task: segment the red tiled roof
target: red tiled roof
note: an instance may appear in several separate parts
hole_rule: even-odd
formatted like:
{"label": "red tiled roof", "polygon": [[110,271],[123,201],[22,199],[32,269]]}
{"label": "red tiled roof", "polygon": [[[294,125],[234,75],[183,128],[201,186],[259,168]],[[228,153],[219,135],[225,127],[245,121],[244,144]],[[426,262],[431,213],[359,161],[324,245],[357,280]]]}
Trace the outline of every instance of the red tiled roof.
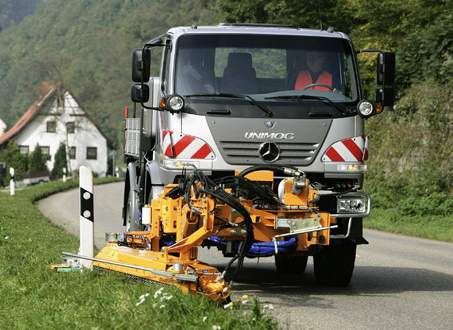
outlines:
{"label": "red tiled roof", "polygon": [[23,129],[27,126],[39,111],[47,99],[48,100],[54,93],[58,87],[46,85],[45,88],[43,97],[33,103],[16,123],[10,129],[0,136],[0,146],[6,142],[11,139],[15,136]]}

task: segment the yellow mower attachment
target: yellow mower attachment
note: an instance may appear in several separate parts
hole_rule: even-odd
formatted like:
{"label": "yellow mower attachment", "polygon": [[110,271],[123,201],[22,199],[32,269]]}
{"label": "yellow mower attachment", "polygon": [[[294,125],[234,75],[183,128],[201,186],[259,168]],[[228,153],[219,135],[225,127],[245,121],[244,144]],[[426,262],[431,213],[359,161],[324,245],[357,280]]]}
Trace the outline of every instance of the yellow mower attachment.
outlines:
{"label": "yellow mower attachment", "polygon": [[[278,188],[273,186],[277,183],[272,171],[255,171],[246,175],[238,175],[222,178],[217,183],[204,176],[202,172],[194,169],[193,173],[183,178],[179,184],[168,184],[160,195],[144,207],[142,217],[152,220],[144,231],[127,232],[120,241],[110,243],[100,251],[94,260],[93,266],[120,272],[161,283],[175,285],[187,293],[200,293],[215,301],[226,301],[230,295],[229,284],[234,276],[231,271],[231,265],[237,260],[236,272],[240,270],[245,257],[266,256],[281,252],[297,254],[305,254],[312,245],[328,245],[330,241],[329,236],[335,219],[325,212],[320,212],[316,204],[317,192],[310,184],[303,174],[296,170],[289,171],[293,175],[279,181]],[[197,254],[199,246],[215,246],[232,259],[222,273],[215,268],[197,260]]]}

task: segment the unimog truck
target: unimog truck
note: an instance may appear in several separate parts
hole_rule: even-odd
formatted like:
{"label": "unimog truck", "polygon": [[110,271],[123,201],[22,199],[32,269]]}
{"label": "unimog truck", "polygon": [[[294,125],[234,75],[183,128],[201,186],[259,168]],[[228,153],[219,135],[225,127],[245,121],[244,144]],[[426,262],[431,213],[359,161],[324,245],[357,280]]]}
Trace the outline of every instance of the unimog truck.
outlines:
{"label": "unimog truck", "polygon": [[[123,221],[128,231],[110,243],[98,255],[96,265],[161,282],[174,284],[189,292],[199,292],[218,302],[228,299],[230,282],[242,267],[244,258],[274,257],[277,272],[303,273],[308,257],[313,255],[315,277],[321,284],[345,286],[350,282],[353,271],[357,245],[367,243],[362,231],[362,220],[370,213],[370,197],[361,190],[367,167],[364,163],[368,156],[368,141],[364,129],[364,120],[393,105],[395,61],[394,53],[377,51],[377,87],[375,101],[367,100],[362,89],[358,69],[357,52],[348,36],[341,32],[259,24],[221,24],[217,26],[174,27],[133,52],[131,96],[134,108],[126,111],[125,152],[127,172],[124,190]],[[197,247],[217,247],[229,261],[224,269],[219,270],[197,259]]]}

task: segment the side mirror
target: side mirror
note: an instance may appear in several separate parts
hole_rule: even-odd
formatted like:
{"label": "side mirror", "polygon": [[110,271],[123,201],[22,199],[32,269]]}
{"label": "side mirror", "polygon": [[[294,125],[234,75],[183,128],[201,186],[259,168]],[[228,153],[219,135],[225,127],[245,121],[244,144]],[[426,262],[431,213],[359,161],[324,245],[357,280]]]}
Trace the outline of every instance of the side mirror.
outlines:
{"label": "side mirror", "polygon": [[145,84],[134,84],[131,88],[131,98],[133,102],[140,103],[144,103],[148,101],[150,93],[149,86]]}
{"label": "side mirror", "polygon": [[395,54],[390,52],[383,52],[378,54],[377,61],[377,80],[376,99],[376,103],[381,105],[381,107],[388,106],[393,106],[395,98],[394,84],[395,80]]}
{"label": "side mirror", "polygon": [[148,47],[144,49],[138,49],[134,50],[132,58],[132,80],[135,82],[148,82],[150,75],[151,51]]}

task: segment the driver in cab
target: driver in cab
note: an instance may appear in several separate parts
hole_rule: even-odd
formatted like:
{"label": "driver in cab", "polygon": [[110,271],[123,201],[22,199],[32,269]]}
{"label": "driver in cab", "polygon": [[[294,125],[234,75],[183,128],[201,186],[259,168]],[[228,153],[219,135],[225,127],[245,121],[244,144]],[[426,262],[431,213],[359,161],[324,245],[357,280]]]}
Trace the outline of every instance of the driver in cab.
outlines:
{"label": "driver in cab", "polygon": [[306,65],[307,69],[300,72],[297,77],[294,87],[295,90],[305,90],[328,91],[333,91],[332,82],[332,74],[326,70],[327,57],[325,52],[319,51],[308,51],[306,54]]}

